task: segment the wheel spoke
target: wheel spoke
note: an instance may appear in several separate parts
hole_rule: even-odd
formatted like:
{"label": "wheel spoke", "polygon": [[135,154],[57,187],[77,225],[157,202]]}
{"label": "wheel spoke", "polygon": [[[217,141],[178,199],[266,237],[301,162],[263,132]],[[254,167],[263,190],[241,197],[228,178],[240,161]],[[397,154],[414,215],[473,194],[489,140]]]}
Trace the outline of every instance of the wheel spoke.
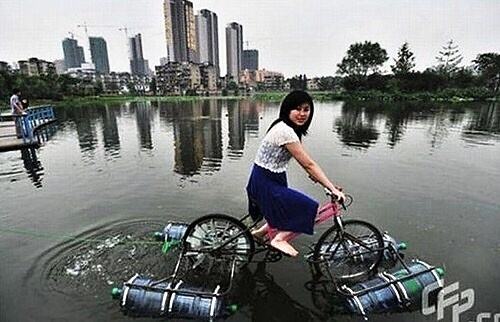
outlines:
{"label": "wheel spoke", "polygon": [[[238,261],[241,265],[248,262],[253,255],[253,241],[246,227],[235,219],[224,215],[210,215],[200,218],[200,220],[193,222],[192,226],[187,229],[185,241],[187,248],[193,255],[189,254],[195,258],[197,251],[199,256],[207,256],[208,260],[213,261],[214,265],[212,269],[224,271],[230,268],[229,263],[234,260]],[[205,272],[208,267],[202,268],[206,265],[201,265],[197,268]]]}
{"label": "wheel spoke", "polygon": [[315,253],[316,258],[326,257],[326,265],[324,265],[324,261],[317,264],[318,271],[325,273],[322,269],[327,269],[327,276],[331,276],[335,278],[349,278],[360,277],[374,270],[378,264],[383,253],[383,241],[379,232],[370,224],[357,220],[349,220],[344,222],[342,234],[335,228],[331,228],[321,236],[319,241],[315,248]]}

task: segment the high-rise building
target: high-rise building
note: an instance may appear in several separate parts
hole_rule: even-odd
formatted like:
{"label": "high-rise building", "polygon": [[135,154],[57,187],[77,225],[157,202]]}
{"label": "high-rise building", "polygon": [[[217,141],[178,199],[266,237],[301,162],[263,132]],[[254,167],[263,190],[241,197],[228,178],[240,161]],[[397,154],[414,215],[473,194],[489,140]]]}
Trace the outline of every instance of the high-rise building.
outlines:
{"label": "high-rise building", "polygon": [[252,49],[248,50],[243,50],[242,63],[242,69],[245,70],[245,69],[250,70],[258,70],[258,50]]}
{"label": "high-rise building", "polygon": [[220,74],[219,61],[218,28],[218,19],[215,13],[205,9],[202,9],[196,17],[196,29],[198,48],[198,63],[208,63],[214,66],[216,70],[217,78]]}
{"label": "high-rise building", "polygon": [[78,46],[77,49],[77,55],[79,62],[80,60],[80,65],[86,63],[85,57],[84,50],[83,46]]}
{"label": "high-rise building", "polygon": [[91,54],[91,59],[95,66],[96,72],[103,74],[108,74],[110,71],[108,55],[107,47],[106,42],[103,37],[89,37],[90,50]]}
{"label": "high-rise building", "polygon": [[243,41],[243,29],[241,25],[235,22],[229,23],[226,28],[226,45],[227,67],[227,75],[235,81],[238,82],[239,78],[239,74],[242,69],[242,63]]}
{"label": "high-rise building", "polygon": [[169,61],[184,62],[197,62],[197,45],[194,12],[192,2],[185,0],[164,0],[164,9],[165,31],[167,50],[167,57]]}
{"label": "high-rise building", "polygon": [[146,75],[146,63],[143,56],[142,45],[142,38],[140,33],[129,39],[129,55],[131,74],[134,75]]}
{"label": "high-rise building", "polygon": [[78,46],[77,40],[70,38],[65,38],[62,42],[65,64],[67,68],[73,68],[80,67],[85,61],[83,47]]}
{"label": "high-rise building", "polygon": [[167,51],[167,59],[172,62],[180,60],[182,55],[180,54],[181,42],[185,43],[185,39],[181,37],[184,35],[185,36],[185,30],[178,30],[185,27],[181,22],[183,19],[184,11],[183,13],[184,7],[182,4],[182,0],[164,0],[164,12],[165,32]]}
{"label": "high-rise building", "polygon": [[194,14],[193,3],[189,1],[185,0],[184,2],[185,10],[185,22],[186,30],[187,52],[187,61],[192,62],[198,62],[197,44],[197,40],[195,24],[195,18]]}

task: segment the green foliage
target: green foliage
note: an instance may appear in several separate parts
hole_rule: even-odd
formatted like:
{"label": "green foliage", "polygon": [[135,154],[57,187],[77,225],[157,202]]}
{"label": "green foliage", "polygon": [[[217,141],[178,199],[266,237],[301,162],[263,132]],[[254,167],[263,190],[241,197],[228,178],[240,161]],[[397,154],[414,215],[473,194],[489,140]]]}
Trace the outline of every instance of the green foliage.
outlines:
{"label": "green foliage", "polygon": [[74,96],[95,95],[96,91],[99,91],[99,85],[96,89],[90,81],[85,81],[73,78],[66,75],[55,75],[53,74],[37,76],[28,76],[20,73],[0,72],[0,98],[5,102],[12,93],[13,88],[20,88],[24,96],[30,99],[42,99],[61,100],[65,96]]}
{"label": "green foliage", "polygon": [[364,78],[370,73],[375,73],[379,72],[379,67],[388,60],[387,52],[378,43],[374,43],[367,41],[363,43],[357,43],[350,45],[346,55],[338,65],[337,64],[338,69],[337,73],[340,75],[346,75],[352,78]]}
{"label": "green foliage", "polygon": [[394,78],[394,88],[400,91],[408,93],[409,92],[418,92],[435,91],[441,89],[445,87],[447,83],[447,79],[441,74],[435,72],[431,70],[427,70],[423,72],[414,72],[403,74],[401,74]]}
{"label": "green foliage", "polygon": [[185,96],[198,96],[198,95],[195,89],[187,89],[185,93]]}
{"label": "green foliage", "polygon": [[391,78],[389,75],[383,75],[376,73],[374,73],[363,78],[352,76],[345,77],[343,81],[344,88],[348,90],[387,90],[388,88],[389,82]]}
{"label": "green foliage", "polygon": [[100,95],[104,92],[104,88],[103,83],[99,80],[100,81],[96,81],[93,85],[94,89],[94,95]]}
{"label": "green foliage", "polygon": [[304,73],[304,75],[295,76],[288,80],[290,84],[290,88],[293,90],[307,90],[307,77]]}
{"label": "green foliage", "polygon": [[340,77],[327,76],[325,77],[321,77],[318,82],[319,91],[320,90],[324,91],[329,90],[337,90],[342,84],[342,78]]}
{"label": "green foliage", "polygon": [[413,52],[410,52],[409,45],[406,41],[401,47],[398,52],[398,58],[394,60],[395,65],[391,65],[392,72],[396,75],[402,75],[410,73],[415,66],[415,58]]}
{"label": "green foliage", "polygon": [[480,73],[480,78],[484,85],[491,89],[497,94],[500,86],[500,54],[496,53],[485,53],[483,54],[479,54],[473,62],[475,70]]}
{"label": "green foliage", "polygon": [[227,85],[227,90],[237,90],[238,88],[238,86],[236,82],[234,81],[230,81]]}
{"label": "green foliage", "polygon": [[157,93],[157,87],[156,89],[157,82],[156,84],[156,79],[154,76],[151,80],[150,84],[149,85],[150,89],[152,92],[155,97]]}

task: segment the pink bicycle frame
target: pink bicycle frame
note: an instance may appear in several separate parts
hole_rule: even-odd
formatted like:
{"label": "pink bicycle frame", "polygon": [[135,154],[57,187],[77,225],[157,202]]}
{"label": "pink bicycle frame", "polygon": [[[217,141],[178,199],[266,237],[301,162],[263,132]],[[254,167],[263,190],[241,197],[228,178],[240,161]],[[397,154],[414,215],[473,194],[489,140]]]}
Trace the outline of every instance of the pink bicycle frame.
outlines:
{"label": "pink bicycle frame", "polygon": [[[333,217],[337,217],[341,215],[340,208],[341,208],[339,204],[335,202],[328,202],[322,206],[318,209],[318,213],[315,219],[315,226],[322,223],[327,220]],[[272,240],[278,232],[278,230],[268,225],[269,227],[267,231],[268,240]],[[283,239],[287,241],[292,240],[302,233],[290,233]]]}

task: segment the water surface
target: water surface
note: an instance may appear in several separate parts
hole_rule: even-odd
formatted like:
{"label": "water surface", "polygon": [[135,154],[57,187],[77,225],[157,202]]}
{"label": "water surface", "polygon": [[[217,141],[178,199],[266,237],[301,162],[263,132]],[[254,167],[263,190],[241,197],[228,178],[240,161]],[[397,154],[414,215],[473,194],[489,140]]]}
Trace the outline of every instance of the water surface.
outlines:
{"label": "water surface", "polygon": [[[200,102],[172,103],[152,101],[60,108],[56,110],[58,121],[44,146],[37,149],[0,153],[0,321],[88,321],[133,320],[119,312],[118,303],[110,299],[109,290],[138,272],[158,277],[168,273],[175,258],[162,255],[159,246],[151,242],[150,234],[170,221],[191,221],[204,214],[218,212],[240,217],[246,213],[245,187],[249,171],[260,141],[279,110],[278,104],[252,101],[208,100]],[[431,105],[427,104],[382,104],[329,102],[317,104],[310,134],[304,140],[305,147],[328,175],[356,198],[348,216],[369,221],[409,244],[406,258],[418,258],[446,268],[446,283],[460,282],[460,289],[475,289],[476,305],[463,316],[473,321],[479,312],[500,312],[496,289],[500,282],[500,222],[500,109],[494,104]],[[304,286],[312,278],[305,259],[283,259],[265,267],[253,265],[240,275],[238,299],[241,307],[230,321],[275,321],[340,320],[357,321],[361,318],[342,315],[330,300]],[[326,200],[319,186],[312,184],[297,164],[292,161],[288,175],[290,185],[322,201]],[[373,321],[436,321],[436,315],[425,316],[418,312],[373,316]],[[326,228],[321,226],[314,237],[302,237],[295,243],[303,255]],[[449,307],[444,320],[452,320]]]}

